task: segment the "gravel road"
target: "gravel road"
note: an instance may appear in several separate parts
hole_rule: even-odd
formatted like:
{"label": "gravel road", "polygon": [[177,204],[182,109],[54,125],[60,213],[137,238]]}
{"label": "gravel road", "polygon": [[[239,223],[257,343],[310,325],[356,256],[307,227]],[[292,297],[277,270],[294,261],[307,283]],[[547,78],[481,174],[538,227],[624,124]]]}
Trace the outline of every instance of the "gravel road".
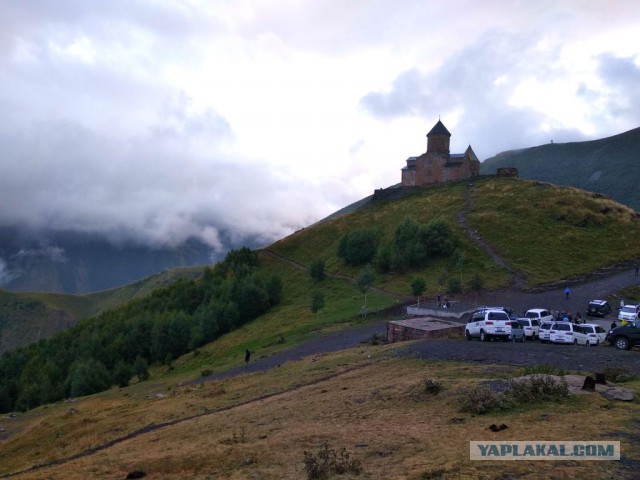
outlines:
{"label": "gravel road", "polygon": [[[450,339],[430,339],[411,343],[399,349],[399,354],[429,359],[437,359],[489,364],[501,364],[517,366],[548,364],[570,370],[601,371],[608,366],[623,366],[640,375],[640,352],[636,349],[629,351],[620,351],[607,346],[585,348],[567,345],[542,344],[536,341],[515,344],[507,342],[485,342]],[[570,298],[565,300],[564,287],[538,292],[524,292],[514,289],[485,293],[476,298],[459,298],[462,303],[479,305],[504,305],[521,312],[536,307],[575,312],[579,310],[584,315],[588,302],[593,299],[606,297],[625,287],[639,285],[640,278],[634,276],[633,268],[579,284],[571,286]],[[318,333],[317,337],[306,342],[268,357],[260,358],[260,351],[254,353],[255,360],[245,367],[242,356],[238,356],[239,367],[212,376],[200,378],[194,382],[208,381],[271,369],[285,362],[298,360],[307,356],[337,351],[368,343],[374,333],[386,335],[386,321],[382,320],[328,334]],[[599,323],[607,330],[617,314],[616,305],[612,305],[615,311],[604,319],[589,318],[589,323]]]}

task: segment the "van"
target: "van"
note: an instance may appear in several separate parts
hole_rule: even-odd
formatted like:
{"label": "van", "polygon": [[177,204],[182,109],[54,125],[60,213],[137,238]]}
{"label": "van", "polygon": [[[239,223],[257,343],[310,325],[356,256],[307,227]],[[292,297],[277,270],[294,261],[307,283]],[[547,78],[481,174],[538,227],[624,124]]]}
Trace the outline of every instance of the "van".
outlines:
{"label": "van", "polygon": [[634,322],[638,319],[640,310],[640,305],[625,305],[619,310],[618,320],[624,322],[629,323]]}
{"label": "van", "polygon": [[527,318],[536,319],[540,324],[544,321],[553,321],[553,316],[549,310],[545,309],[538,308],[528,309],[524,316]]}
{"label": "van", "polygon": [[585,344],[586,335],[582,330],[580,326],[569,322],[555,322],[552,326],[550,332],[550,342],[552,343]]}

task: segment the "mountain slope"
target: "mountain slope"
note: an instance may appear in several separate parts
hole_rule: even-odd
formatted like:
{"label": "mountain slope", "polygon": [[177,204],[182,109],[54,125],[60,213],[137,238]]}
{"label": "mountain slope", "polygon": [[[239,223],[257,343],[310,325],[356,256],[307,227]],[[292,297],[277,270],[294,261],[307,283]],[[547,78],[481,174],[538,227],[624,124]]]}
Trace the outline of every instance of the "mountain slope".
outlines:
{"label": "mountain slope", "polygon": [[202,275],[203,267],[187,267],[169,270],[119,288],[82,295],[73,295],[41,292],[21,293],[13,293],[0,290],[0,354],[53,335],[72,326],[82,319],[96,315],[134,299],[144,297],[154,290],[165,286],[178,279],[195,279]]}
{"label": "mountain slope", "polygon": [[636,210],[640,210],[640,144],[640,127],[627,132],[600,140],[559,144],[555,143],[525,149],[504,152],[486,160],[481,165],[481,174],[495,174],[497,167],[517,167],[520,177],[576,187],[587,190],[604,194]]}

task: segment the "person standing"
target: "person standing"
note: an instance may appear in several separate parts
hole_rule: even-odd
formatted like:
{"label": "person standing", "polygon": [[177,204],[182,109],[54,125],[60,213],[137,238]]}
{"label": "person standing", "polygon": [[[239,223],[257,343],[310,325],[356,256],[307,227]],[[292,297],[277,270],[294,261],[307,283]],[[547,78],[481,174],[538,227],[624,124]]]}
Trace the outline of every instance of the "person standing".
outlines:
{"label": "person standing", "polygon": [[246,349],[245,352],[245,362],[246,366],[248,366],[250,359],[251,353],[249,349]]}
{"label": "person standing", "polygon": [[565,292],[565,299],[569,299],[570,292],[570,288],[567,286],[565,289],[564,294]]}

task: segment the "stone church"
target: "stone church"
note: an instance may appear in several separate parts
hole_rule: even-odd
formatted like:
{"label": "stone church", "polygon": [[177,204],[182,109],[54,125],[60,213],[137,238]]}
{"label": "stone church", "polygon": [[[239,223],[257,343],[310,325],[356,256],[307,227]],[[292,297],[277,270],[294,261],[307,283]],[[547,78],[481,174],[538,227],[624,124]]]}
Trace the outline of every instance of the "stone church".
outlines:
{"label": "stone church", "polygon": [[417,157],[411,157],[406,161],[406,165],[402,170],[402,186],[419,186],[440,183],[452,180],[457,180],[469,178],[479,175],[480,163],[470,145],[464,153],[451,154],[449,150],[451,134],[439,119],[427,135],[427,152]]}

